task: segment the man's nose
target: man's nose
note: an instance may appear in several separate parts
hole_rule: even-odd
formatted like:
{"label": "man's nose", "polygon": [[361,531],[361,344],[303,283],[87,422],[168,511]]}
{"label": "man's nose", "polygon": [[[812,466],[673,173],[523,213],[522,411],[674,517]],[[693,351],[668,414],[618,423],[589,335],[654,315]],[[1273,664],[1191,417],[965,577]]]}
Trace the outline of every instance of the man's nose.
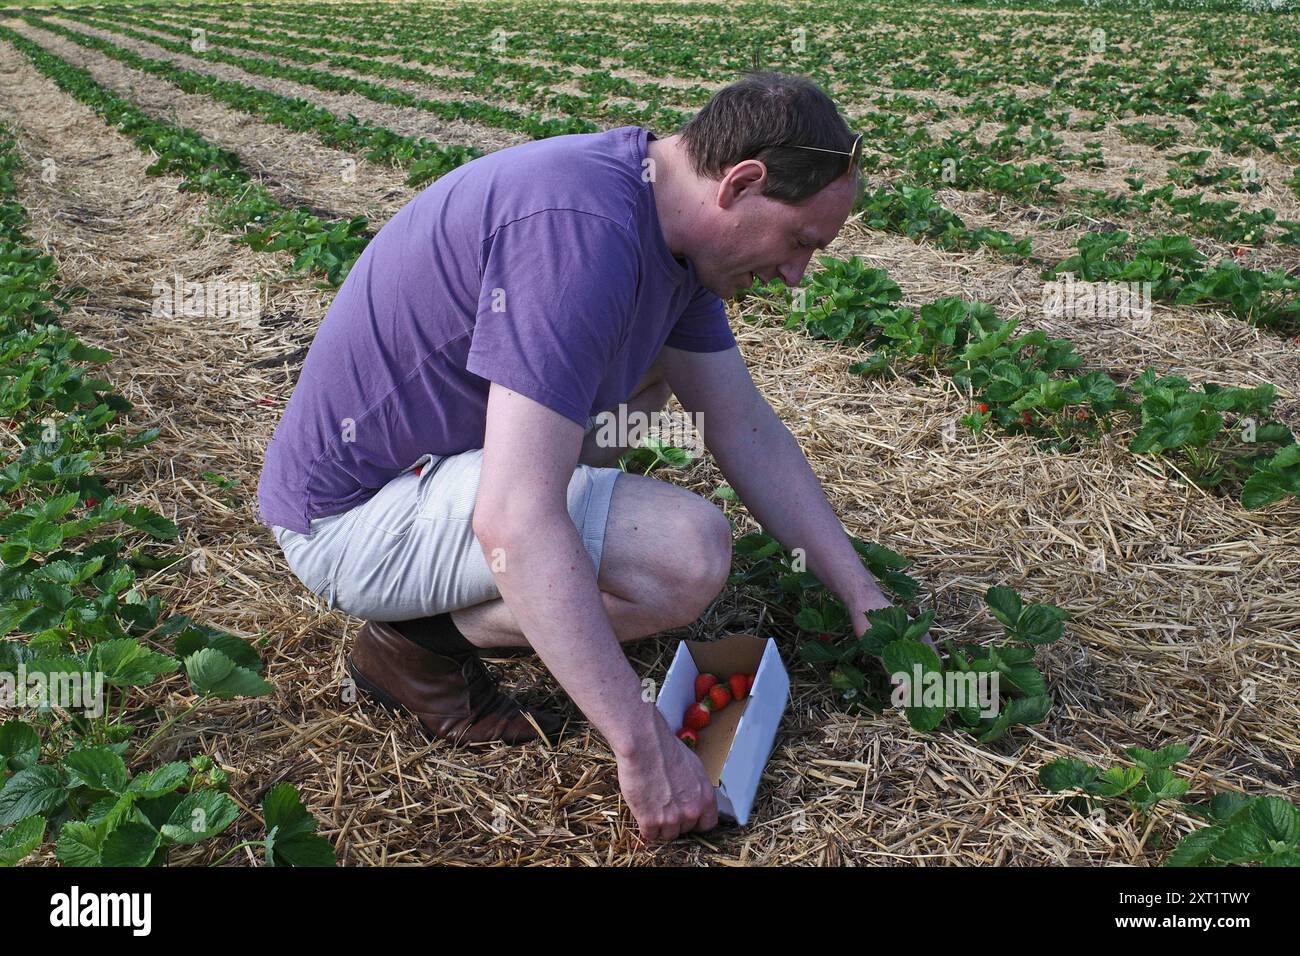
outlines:
{"label": "man's nose", "polygon": [[784,283],[789,287],[793,288],[799,285],[810,261],[813,251],[809,250],[806,254],[801,256],[797,259],[782,265],[778,270]]}

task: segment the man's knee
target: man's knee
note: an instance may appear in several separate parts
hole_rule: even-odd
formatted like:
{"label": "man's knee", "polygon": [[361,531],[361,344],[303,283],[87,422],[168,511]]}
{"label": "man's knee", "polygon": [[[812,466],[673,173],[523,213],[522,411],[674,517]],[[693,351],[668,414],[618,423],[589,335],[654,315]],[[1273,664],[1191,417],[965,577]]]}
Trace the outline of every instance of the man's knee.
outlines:
{"label": "man's knee", "polygon": [[667,570],[668,584],[673,596],[671,612],[677,626],[690,624],[703,614],[722,590],[730,573],[732,556],[732,529],[725,515],[713,505],[701,499],[697,505],[684,511],[670,540],[671,559]]}

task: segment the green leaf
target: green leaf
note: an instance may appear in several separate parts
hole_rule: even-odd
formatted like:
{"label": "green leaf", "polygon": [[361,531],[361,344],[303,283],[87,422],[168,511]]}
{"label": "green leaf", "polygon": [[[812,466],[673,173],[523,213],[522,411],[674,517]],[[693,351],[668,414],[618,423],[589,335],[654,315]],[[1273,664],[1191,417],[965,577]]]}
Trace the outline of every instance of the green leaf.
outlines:
{"label": "green leaf", "polygon": [[1063,634],[1064,622],[1069,619],[1069,614],[1055,605],[1036,603],[1024,608],[1017,623],[1011,631],[1016,638],[1033,644],[1048,644],[1059,640]]}
{"label": "green leaf", "polygon": [[1036,697],[1046,695],[1046,686],[1045,681],[1038,669],[1031,663],[1007,665],[998,662],[998,669],[1002,675],[1017,690],[1024,694]]}
{"label": "green leaf", "polygon": [[[1257,471],[1246,479],[1242,488],[1241,503],[1246,510],[1256,510],[1280,500],[1288,494],[1288,489],[1280,478],[1269,473]],[[0,549],[0,555],[7,563],[21,563],[21,557],[18,561],[12,562],[4,555],[3,549]]]}
{"label": "green leaf", "polygon": [[213,790],[199,790],[188,793],[175,808],[162,828],[163,835],[172,842],[180,844],[195,843],[211,838],[226,829],[238,816],[238,806],[225,795]]}
{"label": "green leaf", "polygon": [[817,640],[805,640],[799,647],[799,652],[801,659],[808,663],[815,664],[824,664],[837,662],[840,655],[833,645]]}
{"label": "green leaf", "polygon": [[145,647],[136,638],[119,638],[98,643],[92,647],[87,659],[87,670],[104,674],[104,681],[114,687],[135,687],[150,684],[160,676],[175,671],[179,666],[179,660],[153,651]]}
{"label": "green leaf", "polygon": [[1223,829],[1216,826],[1210,826],[1191,832],[1185,836],[1165,860],[1164,867],[1195,867],[1201,865],[1210,859],[1213,848],[1223,834]]}
{"label": "green leaf", "polygon": [[1157,768],[1148,773],[1141,789],[1133,795],[1139,806],[1148,808],[1163,800],[1181,796],[1187,792],[1189,785],[1187,781],[1177,777],[1169,769]]}
{"label": "green leaf", "polygon": [[129,790],[140,799],[153,799],[176,790],[186,779],[189,773],[188,763],[180,762],[171,762],[134,778],[130,783]]}
{"label": "green leaf", "polygon": [[301,834],[290,838],[276,837],[273,852],[268,840],[268,852],[275,866],[306,867],[333,867],[337,865],[334,849],[327,840],[317,834]]}
{"label": "green leaf", "polygon": [[103,824],[106,831],[111,829],[131,819],[135,811],[137,794],[129,790],[115,797],[110,797],[97,801],[91,808],[86,817],[86,823]]}
{"label": "green leaf", "polygon": [[195,691],[200,694],[213,696],[222,699],[231,699],[243,696],[260,696],[270,693],[274,688],[252,671],[238,666],[223,653],[212,648],[205,648],[185,658],[185,668]]}
{"label": "green leaf", "polygon": [[1208,811],[1208,817],[1218,823],[1228,823],[1240,812],[1249,808],[1256,799],[1244,794],[1229,791],[1215,795],[1209,802]]}
{"label": "green leaf", "polygon": [[1011,588],[999,586],[993,586],[988,589],[985,599],[996,619],[1007,628],[1013,628],[1018,620],[1023,610],[1023,602],[1019,595]]}
{"label": "green leaf", "polygon": [[1100,769],[1086,762],[1069,758],[1060,758],[1041,768],[1038,775],[1040,785],[1052,792],[1058,792],[1070,789],[1086,789],[1093,785],[1100,773]]}
{"label": "green leaf", "polygon": [[101,865],[101,853],[104,836],[100,828],[83,822],[71,821],[64,824],[60,830],[56,846],[56,857],[64,866],[81,867],[97,867]]}
{"label": "green leaf", "polygon": [[328,842],[314,834],[316,822],[302,805],[296,788],[292,784],[282,783],[273,788],[263,801],[264,820],[268,830],[267,852],[268,860],[274,866],[336,866],[335,855]]}
{"label": "green leaf", "polygon": [[94,364],[101,364],[109,362],[112,358],[112,353],[104,349],[88,346],[78,341],[73,344],[69,352],[69,356],[73,361]]}
{"label": "green leaf", "polygon": [[1052,705],[1052,698],[1046,694],[1033,694],[1013,699],[1006,705],[1012,725],[1028,725],[1040,723],[1047,717]]}
{"label": "green leaf", "polygon": [[44,815],[64,802],[68,794],[61,772],[57,767],[38,765],[21,770],[8,779],[0,791],[0,825],[14,824],[34,814]]}
{"label": "green leaf", "polygon": [[981,719],[979,723],[980,733],[976,738],[977,742],[983,744],[995,741],[1002,737],[1011,726],[1011,714],[1009,708],[1003,708],[994,719]]}
{"label": "green leaf", "polygon": [[[902,639],[893,641],[884,647],[882,657],[896,687],[895,700],[901,695],[907,702],[903,708],[912,727],[924,731],[933,730],[943,719],[947,710],[946,692],[942,665],[935,651],[923,642]],[[924,703],[936,694],[935,684],[940,703]],[[915,682],[919,672],[920,682]],[[922,703],[912,703],[917,699]]]}
{"label": "green leaf", "polygon": [[1267,796],[1256,799],[1250,809],[1250,818],[1268,839],[1294,845],[1300,845],[1300,809],[1282,798],[1275,796]]}
{"label": "green leaf", "polygon": [[119,795],[126,789],[129,778],[124,762],[117,753],[104,746],[94,746],[71,751],[64,759],[64,765],[71,773],[71,785],[84,785],[94,790],[105,791]]}
{"label": "green leaf", "polygon": [[794,617],[794,624],[802,630],[812,632],[821,632],[825,630],[825,626],[821,613],[814,608],[804,607]]}
{"label": "green leaf", "polygon": [[127,822],[109,832],[103,840],[101,858],[104,867],[144,867],[149,864],[160,844],[161,834],[145,823]]}
{"label": "green leaf", "polygon": [[179,534],[179,528],[170,520],[143,506],[138,506],[125,513],[122,517],[122,521],[132,527],[145,532],[155,539],[162,540],[170,540],[176,538]]}
{"label": "green leaf", "polygon": [[36,731],[29,725],[19,719],[11,719],[0,726],[0,773],[7,769],[18,770],[24,769],[34,764],[39,759],[40,739]]}
{"label": "green leaf", "polygon": [[1188,746],[1180,744],[1175,744],[1164,747],[1155,752],[1139,747],[1131,747],[1126,749],[1126,753],[1143,769],[1148,772],[1156,770],[1169,768],[1186,757],[1191,750]]}
{"label": "green leaf", "polygon": [[33,815],[23,819],[12,827],[0,832],[0,867],[12,867],[36,849],[40,844],[44,836],[46,821],[41,815]]}
{"label": "green leaf", "polygon": [[1137,786],[1143,780],[1143,771],[1139,768],[1131,768],[1111,767],[1103,771],[1094,783],[1087,788],[1087,792],[1093,795],[1104,797],[1116,797],[1128,792]]}
{"label": "green leaf", "polygon": [[1245,863],[1255,861],[1267,854],[1271,849],[1267,835],[1251,820],[1245,819],[1228,826],[1213,847],[1212,854],[1214,858],[1225,863]]}

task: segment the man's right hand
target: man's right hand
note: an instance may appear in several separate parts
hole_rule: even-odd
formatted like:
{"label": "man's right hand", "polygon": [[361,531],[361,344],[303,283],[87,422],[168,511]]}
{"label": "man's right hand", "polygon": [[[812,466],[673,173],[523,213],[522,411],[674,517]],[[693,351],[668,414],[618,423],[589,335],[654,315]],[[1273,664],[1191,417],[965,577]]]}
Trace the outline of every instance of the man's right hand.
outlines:
{"label": "man's right hand", "polygon": [[620,788],[637,822],[641,837],[647,843],[667,842],[686,832],[710,830],[717,825],[717,803],[713,785],[698,757],[675,736],[658,710],[653,713],[653,734],[645,741],[635,745],[625,753],[616,752]]}

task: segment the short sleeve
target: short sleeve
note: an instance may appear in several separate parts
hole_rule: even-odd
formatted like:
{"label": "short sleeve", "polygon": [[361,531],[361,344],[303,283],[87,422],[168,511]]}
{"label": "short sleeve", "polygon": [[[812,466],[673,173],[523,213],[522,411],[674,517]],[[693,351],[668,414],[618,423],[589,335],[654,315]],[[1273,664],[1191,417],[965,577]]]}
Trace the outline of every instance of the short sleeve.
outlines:
{"label": "short sleeve", "polygon": [[703,352],[721,351],[735,346],[736,342],[728,321],[725,304],[718,296],[701,286],[688,304],[686,309],[671,330],[665,342],[667,346],[688,351]]}
{"label": "short sleeve", "polygon": [[502,226],[485,242],[482,252],[482,283],[466,366],[467,371],[524,395],[584,426],[597,390],[628,331],[637,282],[636,248],[626,230],[608,218],[572,210],[546,210]]}

